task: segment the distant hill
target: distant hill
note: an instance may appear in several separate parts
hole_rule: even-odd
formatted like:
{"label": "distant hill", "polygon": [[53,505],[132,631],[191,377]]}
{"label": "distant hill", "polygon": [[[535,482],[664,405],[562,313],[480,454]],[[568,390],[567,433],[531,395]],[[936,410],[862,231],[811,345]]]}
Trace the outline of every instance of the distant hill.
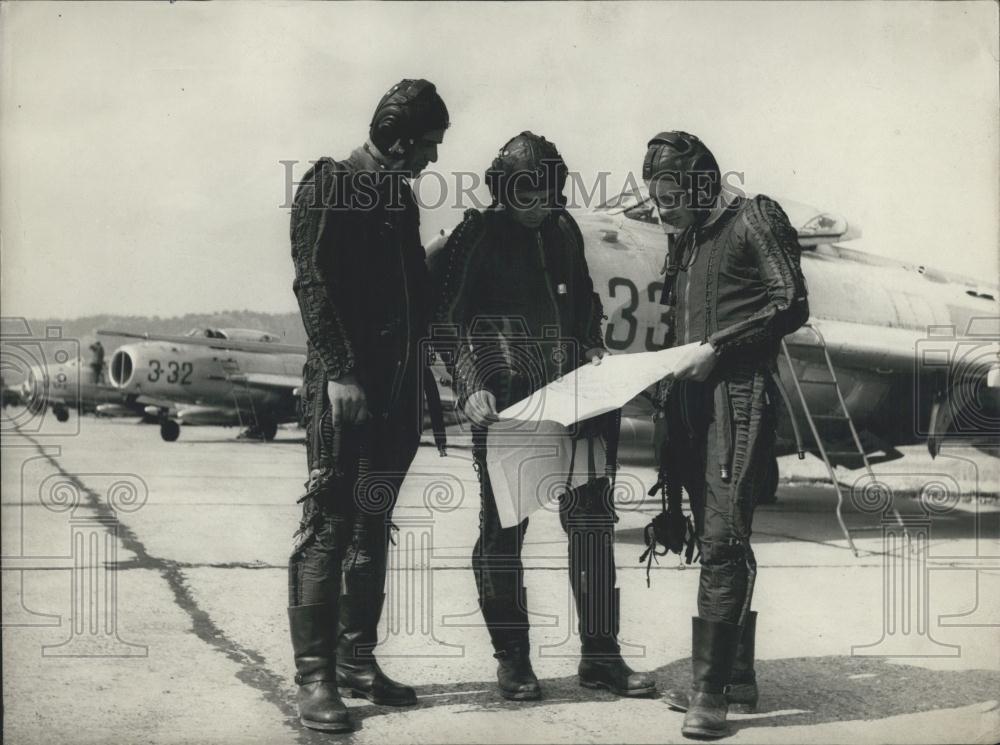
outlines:
{"label": "distant hill", "polygon": [[[84,352],[97,337],[96,330],[101,329],[111,329],[142,333],[175,334],[184,334],[193,328],[233,328],[256,329],[269,332],[280,337],[285,344],[306,345],[306,335],[298,312],[278,314],[257,312],[246,310],[232,310],[213,313],[195,313],[172,317],[116,315],[106,314],[69,319],[50,318],[26,319],[33,337],[44,337],[47,327],[55,326],[62,330],[62,337],[78,340]],[[21,319],[4,318],[3,334],[23,334]],[[103,343],[108,352],[126,340],[112,337],[101,337]]]}

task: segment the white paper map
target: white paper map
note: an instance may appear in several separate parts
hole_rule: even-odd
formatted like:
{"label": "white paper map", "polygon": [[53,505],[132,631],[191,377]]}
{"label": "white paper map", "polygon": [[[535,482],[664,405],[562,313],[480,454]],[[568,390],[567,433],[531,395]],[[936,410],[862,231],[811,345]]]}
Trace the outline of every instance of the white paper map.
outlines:
{"label": "white paper map", "polygon": [[[572,441],[567,428],[575,423],[619,408],[659,380],[673,373],[680,361],[696,343],[656,352],[606,356],[599,365],[587,364],[500,412],[501,421],[491,426],[487,435],[487,466],[501,523],[504,528],[515,526],[540,507],[552,508],[566,487],[570,465]],[[586,482],[590,474],[585,440],[578,440],[571,486]],[[595,473],[603,476],[605,459],[603,445],[597,440]]]}
{"label": "white paper map", "polygon": [[[554,422],[546,421],[533,428],[517,434],[490,430],[487,435],[487,467],[501,525],[506,528],[513,527],[540,508],[558,509],[556,505],[559,495],[566,491],[567,484],[574,486],[587,482],[590,476],[589,463],[587,455],[588,439],[578,439],[576,456],[572,457],[572,442],[568,429]],[[598,477],[604,474],[605,456],[603,440],[595,438],[593,442],[594,472]],[[569,473],[571,461],[573,465],[572,479]]]}
{"label": "white paper map", "polygon": [[553,421],[566,426],[619,408],[659,380],[673,373],[678,363],[698,342],[655,352],[605,356],[599,365],[585,364],[499,413],[500,418],[530,422]]}

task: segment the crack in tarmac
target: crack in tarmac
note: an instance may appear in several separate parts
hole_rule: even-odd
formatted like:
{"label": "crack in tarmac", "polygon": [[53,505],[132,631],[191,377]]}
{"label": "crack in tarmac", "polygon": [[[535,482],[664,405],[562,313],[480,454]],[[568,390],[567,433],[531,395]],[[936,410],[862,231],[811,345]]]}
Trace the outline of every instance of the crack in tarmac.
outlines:
{"label": "crack in tarmac", "polygon": [[259,691],[265,700],[277,707],[284,716],[284,724],[295,732],[300,743],[308,743],[314,740],[299,726],[296,706],[282,692],[286,684],[283,678],[267,668],[265,659],[260,653],[229,638],[212,620],[208,613],[200,608],[184,576],[182,563],[152,556],[132,529],[118,518],[117,513],[75,475],[66,471],[55,457],[45,452],[44,448],[31,436],[21,433],[56,470],[73,483],[87,499],[87,506],[117,525],[117,535],[124,548],[135,554],[139,558],[131,563],[133,568],[146,568],[158,571],[168,584],[174,596],[174,603],[190,617],[193,634],[240,666],[236,676],[241,682]]}

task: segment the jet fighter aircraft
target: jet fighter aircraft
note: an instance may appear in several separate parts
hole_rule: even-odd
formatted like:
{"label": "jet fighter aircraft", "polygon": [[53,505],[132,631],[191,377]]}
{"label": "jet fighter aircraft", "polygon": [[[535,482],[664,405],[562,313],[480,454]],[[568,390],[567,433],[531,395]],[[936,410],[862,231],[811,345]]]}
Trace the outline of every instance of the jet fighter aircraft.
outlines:
{"label": "jet fighter aircraft", "polygon": [[[897,447],[925,440],[933,456],[946,436],[994,438],[1000,433],[1000,319],[997,286],[849,248],[839,244],[860,236],[860,229],[842,217],[789,200],[778,199],[798,232],[812,315],[808,326],[785,338],[789,357],[779,356],[779,373],[788,397],[779,426],[779,454],[790,454],[800,448],[822,456],[817,438],[809,436],[813,425],[830,464],[856,468],[874,457],[884,460],[900,457]],[[663,348],[667,332],[666,307],[660,304],[667,241],[654,205],[642,186],[622,193],[589,212],[573,211],[584,235],[587,263],[606,315],[605,344],[612,353],[646,352]],[[648,392],[624,408],[623,448],[630,438],[644,448],[652,441]],[[447,237],[444,233],[427,247],[431,273],[443,271],[440,249]],[[775,462],[770,479],[773,493],[779,479]],[[862,452],[855,446],[850,426],[856,429]],[[839,401],[841,394],[851,422],[847,422]]]}
{"label": "jet fighter aircraft", "polygon": [[73,357],[61,362],[56,360],[47,361],[44,367],[35,365],[29,368],[17,391],[19,402],[37,412],[45,408],[50,408],[56,420],[63,423],[69,420],[71,411],[76,411],[80,414],[91,413],[109,417],[142,415],[142,407],[130,405],[121,393],[108,382],[108,367],[106,361],[99,372],[78,357]]}
{"label": "jet fighter aircraft", "polygon": [[112,386],[123,395],[128,404],[141,406],[146,416],[159,421],[161,437],[169,443],[178,439],[181,424],[210,424],[245,427],[243,436],[272,440],[279,424],[299,420],[298,391],[302,384],[302,371],[306,351],[304,347],[283,344],[268,332],[243,329],[194,329],[185,336],[142,334],[125,331],[101,330],[99,334],[140,340],[120,347],[112,356],[108,372]]}

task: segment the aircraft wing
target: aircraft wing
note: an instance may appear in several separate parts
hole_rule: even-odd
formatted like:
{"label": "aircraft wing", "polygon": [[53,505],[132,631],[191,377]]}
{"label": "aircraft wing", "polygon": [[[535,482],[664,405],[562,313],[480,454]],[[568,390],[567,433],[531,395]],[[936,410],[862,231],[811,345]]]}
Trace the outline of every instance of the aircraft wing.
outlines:
{"label": "aircraft wing", "polygon": [[[976,337],[947,335],[934,336],[922,331],[817,319],[812,319],[809,324],[819,330],[823,336],[830,355],[838,366],[855,367],[882,372],[913,374],[925,372],[929,374],[935,369],[959,371],[963,376],[986,377],[1000,362],[997,345],[989,343],[997,336],[987,336],[980,342]],[[815,340],[807,329],[801,329],[785,338],[787,343],[807,346]]]}
{"label": "aircraft wing", "polygon": [[[971,325],[967,335],[958,336],[946,326],[937,334],[920,331],[814,319],[809,323],[822,334],[835,366],[911,376],[916,380],[926,377],[936,389],[927,427],[927,446],[932,458],[938,454],[943,439],[960,419],[977,418],[980,392],[988,399],[987,407],[996,407],[1000,400],[1000,328],[1000,319],[985,317],[976,334]],[[793,354],[806,356],[815,339],[805,327],[786,337],[786,344],[796,345]],[[978,412],[978,420],[988,419],[982,412]]]}
{"label": "aircraft wing", "polygon": [[199,346],[248,352],[293,354],[306,355],[306,347],[269,342],[261,342],[243,341],[174,335],[155,334],[113,330],[98,330],[97,334],[103,336],[110,336],[172,343],[182,345]]}

